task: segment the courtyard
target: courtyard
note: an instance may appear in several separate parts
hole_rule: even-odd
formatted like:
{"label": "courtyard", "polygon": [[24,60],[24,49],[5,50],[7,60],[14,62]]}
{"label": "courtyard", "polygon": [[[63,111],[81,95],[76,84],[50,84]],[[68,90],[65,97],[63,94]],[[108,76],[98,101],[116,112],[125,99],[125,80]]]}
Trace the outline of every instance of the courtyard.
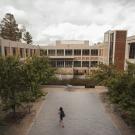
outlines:
{"label": "courtyard", "polygon": [[[99,94],[101,92],[106,91],[106,89],[101,87],[100,88],[96,88],[95,91],[92,89],[86,89],[82,87],[74,87],[68,88],[65,86],[51,86],[43,88],[48,92],[46,99],[42,105],[30,128],[28,132],[28,135],[76,135],[120,135],[120,131],[111,119],[109,115],[107,114],[103,105],[100,99]],[[66,114],[64,121],[65,128],[61,128],[59,125],[59,121],[58,110],[61,105],[63,107]]]}

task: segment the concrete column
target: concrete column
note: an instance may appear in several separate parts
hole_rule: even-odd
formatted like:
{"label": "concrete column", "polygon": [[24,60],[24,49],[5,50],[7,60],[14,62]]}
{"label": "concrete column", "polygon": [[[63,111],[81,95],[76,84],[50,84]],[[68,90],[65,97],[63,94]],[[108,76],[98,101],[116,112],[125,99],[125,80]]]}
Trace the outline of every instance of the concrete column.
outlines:
{"label": "concrete column", "polygon": [[55,56],[57,56],[57,50],[55,50]]}
{"label": "concrete column", "polygon": [[81,68],[82,66],[82,59],[81,61]]}
{"label": "concrete column", "polygon": [[72,56],[74,56],[74,49],[72,49]]}
{"label": "concrete column", "polygon": [[4,47],[5,46],[1,45],[1,54],[4,58],[5,56],[5,52]]}
{"label": "concrete column", "polygon": [[24,48],[24,58],[26,58],[26,48]]}
{"label": "concrete column", "polygon": [[30,49],[28,47],[28,58],[30,55]]}
{"label": "concrete column", "polygon": [[91,68],[91,61],[89,61],[89,68]]}
{"label": "concrete column", "polygon": [[65,67],[65,59],[64,61],[64,69]]}
{"label": "concrete column", "polygon": [[81,68],[82,66],[82,60],[83,62],[82,57],[82,53],[83,49],[81,49]]}
{"label": "concrete column", "polygon": [[64,57],[65,55],[65,48],[64,50]]}

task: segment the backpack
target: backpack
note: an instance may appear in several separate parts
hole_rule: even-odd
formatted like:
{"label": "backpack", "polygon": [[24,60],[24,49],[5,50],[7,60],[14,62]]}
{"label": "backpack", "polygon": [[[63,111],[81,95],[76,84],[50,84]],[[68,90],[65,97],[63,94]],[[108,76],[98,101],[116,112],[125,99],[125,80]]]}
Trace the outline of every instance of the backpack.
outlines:
{"label": "backpack", "polygon": [[63,110],[62,112],[62,116],[65,117],[66,116]]}

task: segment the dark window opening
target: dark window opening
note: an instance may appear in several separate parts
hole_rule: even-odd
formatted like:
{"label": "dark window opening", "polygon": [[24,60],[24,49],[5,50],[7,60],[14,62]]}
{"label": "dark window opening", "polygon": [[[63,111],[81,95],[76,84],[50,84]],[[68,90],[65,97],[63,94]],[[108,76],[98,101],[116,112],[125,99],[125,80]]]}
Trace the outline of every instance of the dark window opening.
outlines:
{"label": "dark window opening", "polygon": [[83,61],[82,63],[82,67],[89,67],[89,61]]}
{"label": "dark window opening", "polygon": [[135,43],[131,43],[130,45],[129,56],[130,59],[135,59]]}
{"label": "dark window opening", "polygon": [[91,61],[91,67],[97,67],[98,62],[96,61]]}
{"label": "dark window opening", "polygon": [[64,61],[57,61],[57,67],[64,67]]}
{"label": "dark window opening", "polygon": [[74,51],[74,55],[79,56],[81,55],[81,50],[77,49],[75,50]]}
{"label": "dark window opening", "polygon": [[113,43],[114,38],[114,34],[113,32],[110,36],[110,44],[109,57],[109,64],[112,64],[113,54],[113,45],[114,41]]}
{"label": "dark window opening", "polygon": [[55,50],[48,50],[48,55],[51,56],[55,56]]}
{"label": "dark window opening", "polygon": [[86,49],[82,51],[82,55],[89,55],[89,51],[90,50]]}
{"label": "dark window opening", "polygon": [[23,58],[23,48],[20,48],[20,57]]}
{"label": "dark window opening", "polygon": [[16,48],[14,46],[12,49],[13,56],[16,56]]}
{"label": "dark window opening", "polygon": [[72,55],[72,50],[70,49],[66,50],[65,51],[65,55],[68,56]]}
{"label": "dark window opening", "polygon": [[72,61],[65,61],[65,67],[72,67],[73,63]]}
{"label": "dark window opening", "polygon": [[81,61],[74,61],[74,67],[81,67]]}
{"label": "dark window opening", "polygon": [[91,52],[91,56],[98,56],[98,49],[92,49]]}
{"label": "dark window opening", "polygon": [[64,56],[64,50],[60,49],[58,50],[57,51],[57,56]]}

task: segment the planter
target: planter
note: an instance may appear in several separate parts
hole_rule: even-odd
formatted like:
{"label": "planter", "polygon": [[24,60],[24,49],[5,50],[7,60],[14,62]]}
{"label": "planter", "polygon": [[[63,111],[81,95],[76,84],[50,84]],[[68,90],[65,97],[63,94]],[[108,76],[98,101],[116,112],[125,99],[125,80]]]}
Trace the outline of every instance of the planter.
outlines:
{"label": "planter", "polygon": [[85,88],[95,88],[95,85],[93,84],[85,84]]}

